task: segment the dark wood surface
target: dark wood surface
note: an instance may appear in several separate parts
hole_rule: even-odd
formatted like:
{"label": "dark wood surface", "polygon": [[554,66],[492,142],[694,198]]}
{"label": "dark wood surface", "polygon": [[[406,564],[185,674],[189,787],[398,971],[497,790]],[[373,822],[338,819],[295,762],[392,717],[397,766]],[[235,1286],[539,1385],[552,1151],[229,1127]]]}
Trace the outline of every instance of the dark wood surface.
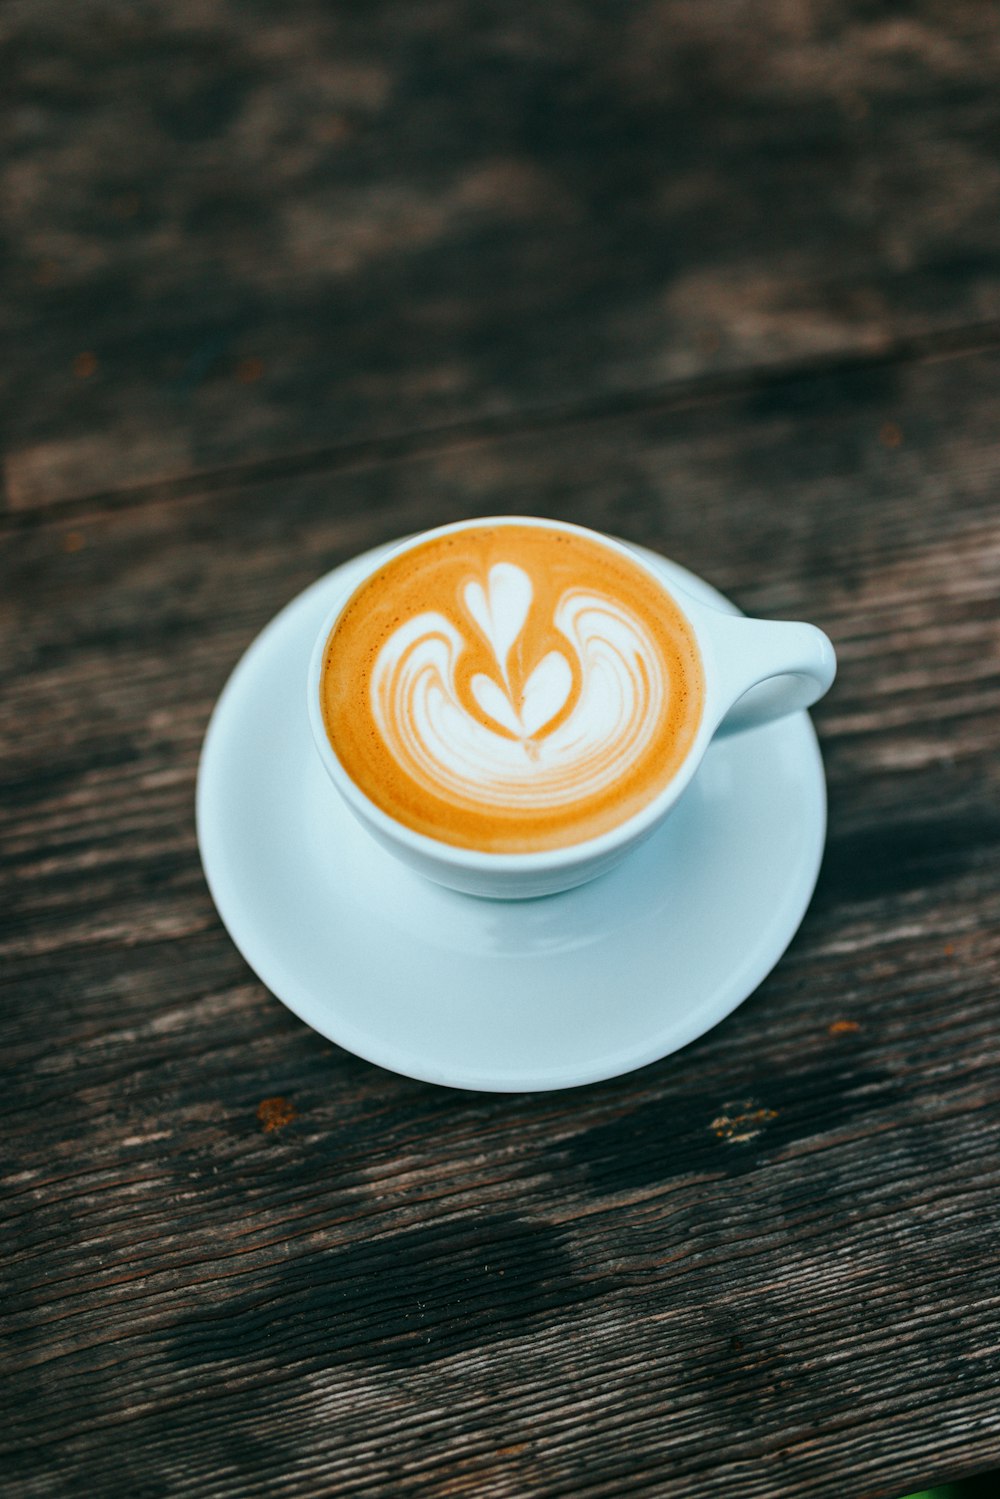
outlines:
{"label": "dark wood surface", "polygon": [[[5,498],[0,525],[4,1278],[2,1481],[11,1495],[473,1495],[887,1496],[1000,1463],[1000,1064],[1000,216],[1000,8],[992,4],[729,3],[581,6],[71,5],[65,0],[0,15],[7,128],[2,292]],[[762,615],[814,618],[836,641],[841,676],[815,715],[830,779],[829,847],[815,898],[791,949],[748,1003],[692,1047],[635,1075],[564,1093],[502,1097],[448,1091],[381,1072],[311,1033],[254,978],[219,923],[200,871],[192,810],[197,756],[211,706],[240,652],[281,605],[327,569],[378,541],[460,516],[509,511],[570,518],[658,547]]]}

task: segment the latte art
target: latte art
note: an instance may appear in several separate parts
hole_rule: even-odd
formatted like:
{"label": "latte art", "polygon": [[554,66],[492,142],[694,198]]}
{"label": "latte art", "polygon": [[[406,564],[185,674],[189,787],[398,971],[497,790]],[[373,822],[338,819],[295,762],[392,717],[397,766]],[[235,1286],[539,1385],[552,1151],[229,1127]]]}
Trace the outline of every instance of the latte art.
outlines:
{"label": "latte art", "polygon": [[512,524],[443,534],[390,561],[358,591],[340,618],[328,644],[322,691],[327,734],[345,769],[370,798],[404,824],[444,841],[489,851],[522,852],[580,842],[631,816],[669,781],[692,739],[700,717],[701,671],[691,631],[670,598],[640,566],[585,534]]}
{"label": "latte art", "polygon": [[[467,582],[463,594],[471,629],[463,635],[444,615],[428,611],[401,625],[379,653],[371,681],[372,711],[385,741],[398,763],[429,790],[519,809],[555,807],[604,792],[645,749],[669,690],[654,646],[639,623],[611,600],[585,591],[568,590],[557,603],[553,623],[563,642],[532,664],[521,684],[510,658],[527,620],[534,593],[529,575],[515,564],[501,562],[491,567],[486,590],[477,582]],[[476,626],[493,655],[493,673],[475,672],[462,692],[458,670]]]}

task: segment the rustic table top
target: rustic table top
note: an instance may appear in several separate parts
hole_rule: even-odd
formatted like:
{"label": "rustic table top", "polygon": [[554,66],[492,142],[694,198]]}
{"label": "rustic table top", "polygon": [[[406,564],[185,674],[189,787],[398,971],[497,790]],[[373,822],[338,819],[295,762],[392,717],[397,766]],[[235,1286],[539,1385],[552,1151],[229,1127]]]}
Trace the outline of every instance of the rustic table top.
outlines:
{"label": "rustic table top", "polygon": [[[19,1495],[481,1495],[888,1496],[1000,1461],[1000,1287],[997,1283],[1000,641],[1000,7],[985,0],[891,6],[836,0],[411,6],[185,0],[130,6],[51,0],[0,17],[5,102],[2,583],[4,1219],[4,1491]],[[279,607],[334,564],[415,528],[488,512],[529,512],[584,522],[652,546],[712,580],[751,613],[815,619],[837,643],[841,676],[815,715],[828,771],[831,831],[818,891],[793,946],[747,1004],[691,1047],[627,1077],[563,1093],[499,1096],[450,1091],[383,1072],[309,1031],[254,977],[222,927],[201,874],[192,809],[198,752],[211,708],[238,655]]]}

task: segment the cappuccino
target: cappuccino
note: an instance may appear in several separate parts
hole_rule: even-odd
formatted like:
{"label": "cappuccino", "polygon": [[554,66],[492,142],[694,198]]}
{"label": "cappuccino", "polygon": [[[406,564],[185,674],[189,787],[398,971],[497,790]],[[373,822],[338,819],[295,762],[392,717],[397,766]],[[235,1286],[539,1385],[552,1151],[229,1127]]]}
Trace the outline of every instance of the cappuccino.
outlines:
{"label": "cappuccino", "polygon": [[337,618],[325,645],[319,691],[325,732],[343,769],[371,802],[409,829],[454,846],[490,853],[531,853],[567,847],[604,834],[632,817],[662,792],[685,760],[701,721],[704,697],[703,668],[692,628],[669,594],[641,564],[589,533],[536,524],[494,522],[443,531],[389,558],[358,587]]}

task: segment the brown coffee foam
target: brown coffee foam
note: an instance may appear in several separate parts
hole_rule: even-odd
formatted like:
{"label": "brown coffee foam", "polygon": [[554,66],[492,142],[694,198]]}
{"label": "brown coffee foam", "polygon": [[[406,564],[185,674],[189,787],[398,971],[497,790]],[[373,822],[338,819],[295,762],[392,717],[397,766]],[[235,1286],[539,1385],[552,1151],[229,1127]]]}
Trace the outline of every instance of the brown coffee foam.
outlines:
{"label": "brown coffee foam", "polygon": [[[704,695],[701,661],[692,631],[672,599],[640,564],[585,534],[514,524],[477,527],[437,536],[389,560],[358,588],[340,615],[327,643],[320,688],[324,721],[331,744],[348,775],[375,805],[409,828],[452,845],[498,853],[522,853],[568,846],[602,834],[638,812],[666,787],[682,763],[700,722]],[[534,736],[540,744],[571,716],[580,691],[580,665],[552,621],[558,601],[570,591],[581,589],[622,604],[652,642],[669,684],[668,702],[641,756],[599,794],[556,806],[513,808],[483,799],[434,790],[393,754],[371,709],[371,678],[381,649],[406,619],[432,610],[453,625],[466,642],[455,671],[456,696],[471,717],[503,735],[503,729],[484,715],[469,685],[477,673],[497,677],[496,659],[463,603],[463,591],[470,580],[485,586],[493,565],[514,562],[530,575],[535,593],[528,619],[509,656],[509,683],[516,700],[533,668],[550,650],[560,650],[574,674],[570,694],[559,713]],[[572,771],[560,795],[572,789]]]}

